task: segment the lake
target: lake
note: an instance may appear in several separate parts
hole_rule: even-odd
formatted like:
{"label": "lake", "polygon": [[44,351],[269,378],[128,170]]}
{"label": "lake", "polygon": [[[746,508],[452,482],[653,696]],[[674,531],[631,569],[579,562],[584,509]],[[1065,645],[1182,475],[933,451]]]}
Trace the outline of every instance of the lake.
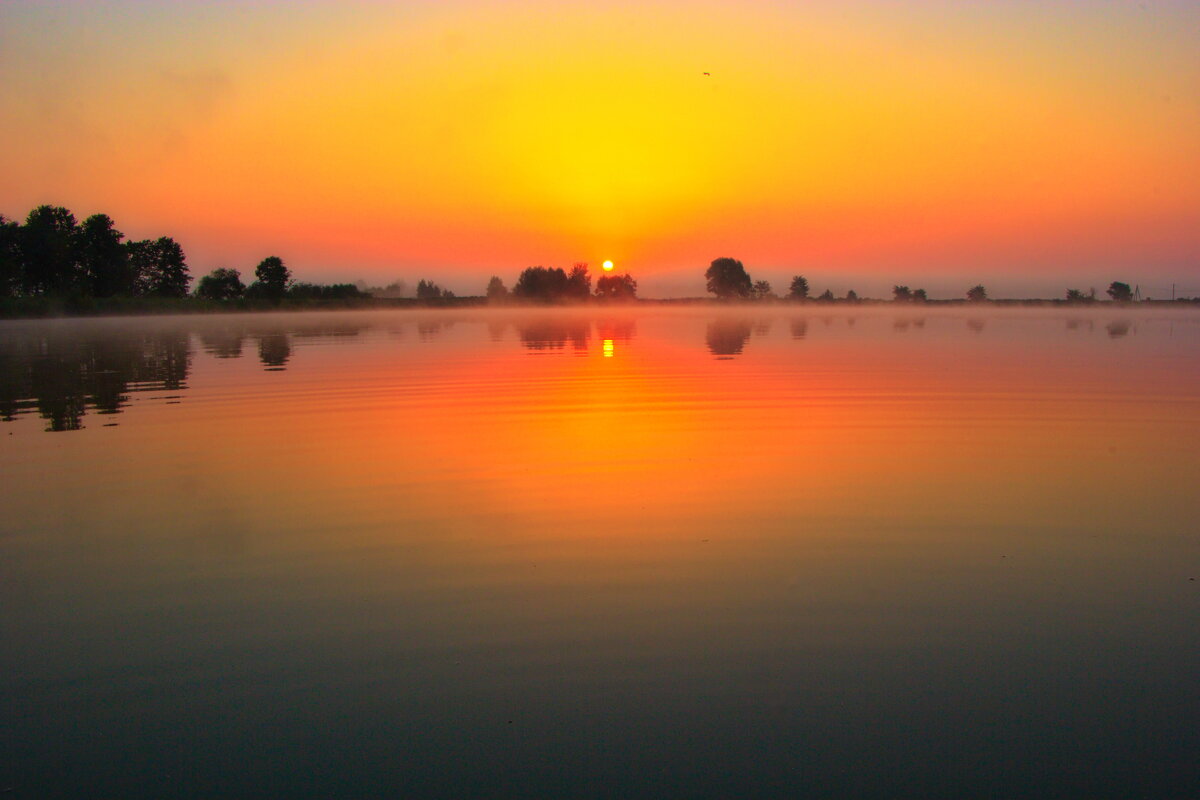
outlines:
{"label": "lake", "polygon": [[13,798],[414,797],[1190,797],[1200,787],[1200,312],[1171,310],[801,308],[646,307],[629,310],[438,310],[0,322],[0,791]]}

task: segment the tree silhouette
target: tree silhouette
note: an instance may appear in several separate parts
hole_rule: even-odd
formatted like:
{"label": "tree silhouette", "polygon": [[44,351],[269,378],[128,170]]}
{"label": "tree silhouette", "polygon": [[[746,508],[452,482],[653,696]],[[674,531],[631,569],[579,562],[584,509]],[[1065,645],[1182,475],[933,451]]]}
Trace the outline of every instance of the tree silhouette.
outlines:
{"label": "tree silhouette", "polygon": [[927,301],[927,296],[926,291],[922,288],[912,291],[911,299],[913,302],[922,303]]}
{"label": "tree silhouette", "polygon": [[770,283],[765,280],[759,280],[752,283],[752,297],[756,300],[765,300],[773,297]]}
{"label": "tree silhouette", "polygon": [[539,266],[526,268],[521,273],[512,291],[513,296],[525,300],[544,303],[556,302],[562,300],[567,294],[569,277],[561,268],[547,268]]}
{"label": "tree silhouette", "polygon": [[0,214],[0,297],[10,297],[19,294],[22,288],[22,265],[20,247],[21,226],[15,221],[9,220]]}
{"label": "tree silhouette", "polygon": [[902,285],[895,285],[892,290],[894,302],[910,302],[912,299],[912,294],[908,286]]}
{"label": "tree silhouette", "polygon": [[817,298],[817,302],[828,303],[833,302],[835,298],[831,290],[827,289]]}
{"label": "tree silhouette", "polygon": [[721,300],[743,299],[748,297],[752,290],[752,281],[741,262],[732,258],[724,257],[713,260],[705,274],[707,291],[715,295]]}
{"label": "tree silhouette", "polygon": [[234,269],[218,268],[200,280],[196,289],[196,295],[201,298],[213,300],[223,300],[234,299],[242,296],[246,288],[240,278],[240,272]]}
{"label": "tree silhouette", "polygon": [[488,283],[486,291],[486,295],[489,301],[493,303],[499,303],[508,299],[509,293],[502,280],[497,276],[492,276]]}
{"label": "tree silhouette", "polygon": [[789,298],[793,300],[803,301],[808,299],[809,295],[809,285],[807,279],[799,274],[793,277],[790,285]]}
{"label": "tree silhouette", "polygon": [[1084,304],[1094,302],[1094,293],[1085,293],[1077,289],[1068,289],[1066,292],[1066,301],[1070,304]]}
{"label": "tree silhouette", "polygon": [[134,277],[137,294],[162,297],[183,297],[187,295],[188,284],[191,280],[182,247],[170,237],[161,237],[156,240],[131,241],[126,244],[131,269]]}
{"label": "tree silhouette", "polygon": [[1133,293],[1129,284],[1121,282],[1112,282],[1106,292],[1114,302],[1123,303],[1131,302],[1133,298]]}
{"label": "tree silhouette", "polygon": [[595,295],[598,299],[609,301],[627,301],[636,299],[637,281],[627,274],[602,275],[597,279]]}
{"label": "tree silhouette", "polygon": [[847,292],[845,300],[850,303],[857,303],[859,300],[857,293],[852,289]]}
{"label": "tree silhouette", "polygon": [[247,292],[254,296],[260,296],[275,300],[281,300],[286,293],[292,280],[292,274],[280,257],[271,256],[264,259],[255,269],[256,280]]}
{"label": "tree silhouette", "polygon": [[437,300],[447,296],[454,296],[450,293],[446,292],[434,282],[422,279],[418,283],[416,293],[417,299],[425,301]]}
{"label": "tree silhouette", "polygon": [[565,296],[569,299],[581,302],[587,300],[591,294],[591,277],[586,263],[580,262],[575,264],[568,275]]}
{"label": "tree silhouette", "polygon": [[987,300],[986,288],[980,284],[969,289],[966,294],[967,300],[973,303],[979,303]]}
{"label": "tree silhouette", "polygon": [[103,214],[96,214],[86,219],[77,229],[75,239],[76,250],[83,284],[93,297],[107,297],[115,295],[132,295],[136,289],[133,272],[130,267],[129,252],[122,244],[123,234],[117,230],[111,218]]}
{"label": "tree silhouette", "polygon": [[73,214],[65,208],[42,205],[31,211],[21,231],[20,249],[24,263],[24,276],[25,290],[33,294],[57,294],[67,292],[78,287],[79,277],[74,245],[77,227]]}

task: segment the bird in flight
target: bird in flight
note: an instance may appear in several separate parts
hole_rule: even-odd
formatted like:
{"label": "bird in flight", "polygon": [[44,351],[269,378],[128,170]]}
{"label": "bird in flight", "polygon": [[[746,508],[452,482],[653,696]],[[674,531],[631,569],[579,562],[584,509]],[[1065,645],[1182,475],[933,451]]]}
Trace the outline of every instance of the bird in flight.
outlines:
{"label": "bird in flight", "polygon": [[710,73],[708,72],[702,72],[703,76],[710,76]]}

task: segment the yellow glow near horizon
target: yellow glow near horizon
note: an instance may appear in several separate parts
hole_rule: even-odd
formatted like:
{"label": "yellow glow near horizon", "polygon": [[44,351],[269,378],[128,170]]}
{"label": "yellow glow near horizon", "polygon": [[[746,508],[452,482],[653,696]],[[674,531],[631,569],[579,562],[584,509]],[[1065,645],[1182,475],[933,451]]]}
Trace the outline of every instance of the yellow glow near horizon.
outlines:
{"label": "yellow glow near horizon", "polygon": [[604,271],[612,271],[614,267],[612,260],[607,260],[603,262],[602,267]]}
{"label": "yellow glow near horizon", "polygon": [[[175,235],[185,245],[194,273],[251,263],[275,251],[296,270],[320,268],[353,280],[363,271],[478,281],[535,264],[566,265],[604,251],[646,273],[687,269],[701,292],[703,266],[720,255],[740,257],[750,270],[856,270],[893,277],[907,266],[961,272],[989,263],[1030,274],[1102,264],[1193,264],[1200,232],[1200,107],[1191,102],[1200,5],[1142,9],[1089,2],[999,9],[984,4],[884,3],[739,4],[670,2],[569,4],[524,0],[495,5],[465,0],[434,4],[231,4],[172,4],[125,16],[78,3],[69,15],[25,3],[0,6],[8,69],[26,79],[5,84],[0,109],[0,214],[21,217],[40,202],[62,203],[81,215],[104,211],[130,236]],[[268,48],[248,46],[259,29],[275,31]],[[239,35],[231,14],[255,22]]]}

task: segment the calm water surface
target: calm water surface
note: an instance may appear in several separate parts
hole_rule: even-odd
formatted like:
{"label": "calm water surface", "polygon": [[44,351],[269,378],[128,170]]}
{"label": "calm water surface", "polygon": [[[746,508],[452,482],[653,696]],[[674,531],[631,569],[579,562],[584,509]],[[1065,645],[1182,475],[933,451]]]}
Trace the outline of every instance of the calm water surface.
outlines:
{"label": "calm water surface", "polygon": [[1193,797],[1200,794],[1200,313],[1144,311],[1103,315],[1050,310],[998,313],[715,311],[706,308],[603,313],[427,311],[0,323],[0,792],[11,798],[414,797]]}

